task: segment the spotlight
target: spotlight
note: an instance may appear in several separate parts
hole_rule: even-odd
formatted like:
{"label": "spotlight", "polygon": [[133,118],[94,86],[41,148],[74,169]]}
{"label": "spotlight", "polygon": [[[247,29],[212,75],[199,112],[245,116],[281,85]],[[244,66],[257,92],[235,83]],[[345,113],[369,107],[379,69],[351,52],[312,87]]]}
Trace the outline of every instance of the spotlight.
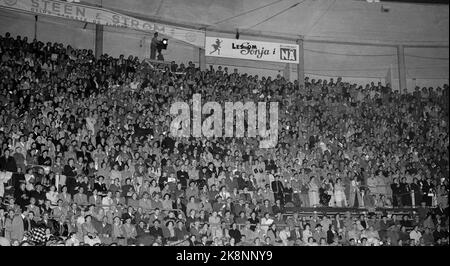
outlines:
{"label": "spotlight", "polygon": [[168,45],[168,39],[162,39],[160,43],[161,49],[162,49],[166,50]]}

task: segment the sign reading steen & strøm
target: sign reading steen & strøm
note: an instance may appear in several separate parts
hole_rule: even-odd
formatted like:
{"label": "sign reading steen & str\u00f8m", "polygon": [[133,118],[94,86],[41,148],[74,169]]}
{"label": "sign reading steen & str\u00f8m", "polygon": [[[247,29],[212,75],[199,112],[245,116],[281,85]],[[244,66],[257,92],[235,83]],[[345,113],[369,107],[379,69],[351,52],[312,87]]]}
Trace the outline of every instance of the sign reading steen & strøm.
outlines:
{"label": "sign reading steen & str\u00f8m", "polygon": [[108,26],[128,28],[152,33],[156,31],[163,35],[188,43],[195,46],[203,48],[205,35],[204,31],[158,23],[148,21],[139,19],[107,9],[75,3],[52,0],[0,0],[0,8],[40,15],[43,15],[68,19]]}
{"label": "sign reading steen & str\u00f8m", "polygon": [[298,56],[299,52],[299,46],[296,44],[288,44],[267,42],[235,39],[216,37],[206,37],[205,46],[205,52],[206,56],[220,57],[242,59],[288,63],[298,64],[299,60]]}

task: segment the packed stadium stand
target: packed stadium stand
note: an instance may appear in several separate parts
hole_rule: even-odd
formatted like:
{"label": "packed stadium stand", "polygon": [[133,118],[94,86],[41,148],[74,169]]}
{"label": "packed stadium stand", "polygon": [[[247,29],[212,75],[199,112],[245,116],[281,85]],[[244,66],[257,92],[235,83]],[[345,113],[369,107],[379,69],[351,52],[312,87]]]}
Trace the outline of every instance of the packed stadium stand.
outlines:
{"label": "packed stadium stand", "polygon": [[[269,251],[274,246],[449,246],[449,96],[448,1],[276,0],[157,0],[0,0],[0,246],[262,246]],[[245,110],[227,120],[227,103],[245,104]],[[258,105],[258,120],[249,108],[256,103],[266,104],[267,118]],[[251,135],[251,128],[258,122],[258,135]],[[265,125],[270,128],[267,138],[260,132]]]}
{"label": "packed stadium stand", "polygon": [[[214,69],[200,71],[194,64],[164,65],[136,58],[103,56],[96,59],[91,51],[57,43],[43,43],[18,36],[14,38],[8,34],[0,38],[1,68],[1,128],[0,231],[3,239],[14,244],[55,245],[63,243],[69,245],[311,245],[448,245],[448,85],[436,88],[418,88],[412,93],[401,94],[378,83],[357,87],[340,80],[307,80],[303,89],[281,78],[260,78],[246,74]],[[259,150],[257,141],[249,138],[173,138],[168,134],[170,123],[169,106],[175,99],[188,101],[195,92],[210,100],[223,101],[230,99],[255,100],[269,97],[280,102],[280,132],[277,147]]]}

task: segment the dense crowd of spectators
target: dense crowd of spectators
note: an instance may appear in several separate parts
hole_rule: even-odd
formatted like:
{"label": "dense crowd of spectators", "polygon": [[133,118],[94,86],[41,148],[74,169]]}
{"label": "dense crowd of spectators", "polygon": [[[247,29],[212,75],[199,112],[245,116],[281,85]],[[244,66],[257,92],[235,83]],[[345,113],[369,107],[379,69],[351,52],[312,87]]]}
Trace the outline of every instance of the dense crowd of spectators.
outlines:
{"label": "dense crowd of spectators", "polygon": [[[132,56],[115,58],[105,54],[96,59],[91,50],[82,50],[56,43],[44,43],[18,36],[14,39],[8,33],[0,38],[0,244],[13,245],[314,245],[448,245],[449,142],[448,131],[448,85],[438,88],[417,88],[412,92],[392,91],[389,85],[368,84],[364,87],[338,80],[305,80],[304,88],[279,76],[274,79],[243,74],[220,67],[201,71],[192,63],[178,65],[174,62],[162,67]],[[275,148],[259,149],[257,138],[173,138],[170,133],[170,104],[176,101],[189,101],[194,93],[201,93],[203,101],[279,101],[279,141]],[[296,212],[310,207],[360,208],[369,211],[357,216],[349,212],[334,216],[320,213],[303,217]],[[420,205],[415,215],[400,217],[375,210]],[[288,215],[286,209],[297,210]]]}

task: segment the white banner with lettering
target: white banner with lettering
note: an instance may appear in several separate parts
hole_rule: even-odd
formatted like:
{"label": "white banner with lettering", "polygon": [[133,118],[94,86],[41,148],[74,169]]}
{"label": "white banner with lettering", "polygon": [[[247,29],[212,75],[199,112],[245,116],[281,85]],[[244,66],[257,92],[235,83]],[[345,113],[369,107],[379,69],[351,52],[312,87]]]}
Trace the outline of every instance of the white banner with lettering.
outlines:
{"label": "white banner with lettering", "polygon": [[53,0],[0,0],[0,7],[12,10],[30,12],[39,15],[44,15],[76,20],[84,22],[93,23],[108,26],[120,27],[143,31],[152,32],[156,31],[165,36],[179,40],[201,48],[204,47],[205,32],[203,31],[180,27],[178,27],[141,20],[106,9],[74,3],[65,2]]}
{"label": "white banner with lettering", "polygon": [[288,63],[299,63],[299,46],[296,44],[287,44],[257,41],[234,39],[215,37],[206,37],[205,48],[206,56],[221,57],[243,59]]}

